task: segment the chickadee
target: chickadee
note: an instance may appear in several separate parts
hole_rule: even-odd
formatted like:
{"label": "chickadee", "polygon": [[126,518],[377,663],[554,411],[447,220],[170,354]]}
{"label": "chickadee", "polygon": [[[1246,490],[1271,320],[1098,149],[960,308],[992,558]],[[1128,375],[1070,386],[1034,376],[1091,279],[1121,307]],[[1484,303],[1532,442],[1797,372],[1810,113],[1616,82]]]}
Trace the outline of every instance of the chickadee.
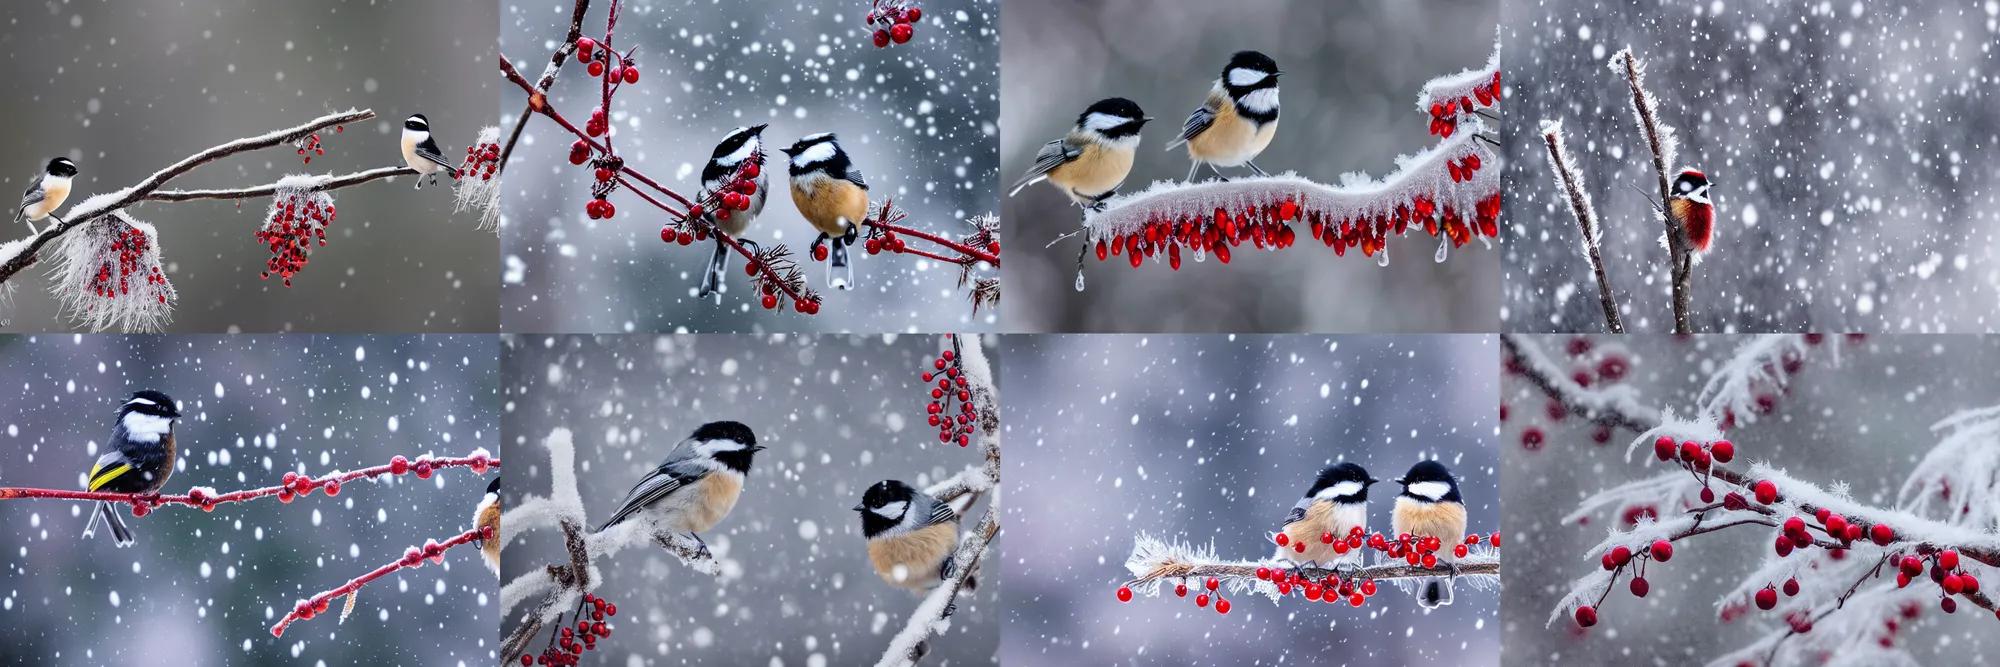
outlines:
{"label": "chickadee", "polygon": [[[741,237],[762,210],[766,200],[768,176],[762,171],[763,159],[761,133],[768,125],[760,125],[738,128],[730,132],[716,148],[701,175],[703,189],[712,192],[719,192],[729,187],[746,162],[759,166],[759,172],[751,179],[756,188],[749,196],[748,210],[728,211],[728,218],[719,218],[716,211],[704,212],[704,217],[709,223],[757,252],[755,244]],[[701,284],[699,295],[703,297],[726,290],[725,279],[729,249],[721,239],[717,238],[712,256]]]}
{"label": "chickadee", "polygon": [[[1456,559],[1449,547],[1463,543],[1467,521],[1467,516],[1455,477],[1444,465],[1435,461],[1423,461],[1413,466],[1399,482],[1405,489],[1397,498],[1393,510],[1392,530],[1399,535],[1437,538],[1446,548],[1436,554],[1441,562],[1451,563]],[[1454,577],[1425,577],[1414,581],[1414,591],[1422,608],[1431,609],[1452,604]]]}
{"label": "chickadee", "polygon": [[628,492],[617,511],[598,528],[600,532],[642,511],[661,528],[690,535],[705,546],[698,533],[712,528],[730,512],[738,498],[755,453],[766,448],[757,445],[754,433],[744,424],[732,421],[718,421],[702,425],[673,448],[658,467],[650,472]]}
{"label": "chickadee", "polygon": [[[105,453],[98,458],[88,477],[86,490],[96,492],[127,493],[152,493],[160,490],[174,471],[177,453],[174,432],[175,420],[181,416],[173,399],[158,391],[142,390],[133,394],[121,407]],[[106,522],[117,545],[121,547],[131,546],[136,541],[112,502],[100,501],[83,534],[86,538],[92,536],[100,519]]]}
{"label": "chickadee", "polygon": [[[801,138],[792,146],[783,150],[790,158],[791,193],[798,210],[820,234],[813,243],[815,247],[832,239],[831,262],[828,271],[828,283],[839,290],[852,287],[852,268],[849,264],[847,248],[857,239],[860,224],[865,220],[869,204],[868,188],[862,175],[839,145],[833,133],[820,133]],[[842,275],[836,275],[835,269],[845,269]]]}
{"label": "chickadee", "polygon": [[33,223],[53,216],[70,194],[73,177],[79,172],[76,166],[68,157],[56,157],[49,162],[41,175],[33,180],[26,190],[14,217],[16,221],[29,224],[32,234],[40,234]]}
{"label": "chickadee", "polygon": [[1331,533],[1336,541],[1346,539],[1354,528],[1367,529],[1367,488],[1380,481],[1369,476],[1365,469],[1355,463],[1347,462],[1325,468],[1284,520],[1283,532],[1288,536],[1288,545],[1305,545],[1302,551],[1295,546],[1278,547],[1278,555],[1300,565],[1361,566],[1362,550],[1354,549],[1338,555],[1331,543],[1322,542],[1322,536]]}
{"label": "chickadee", "polygon": [[1278,77],[1282,73],[1272,59],[1257,51],[1242,51],[1234,54],[1213,86],[1204,105],[1189,116],[1178,139],[1166,146],[1170,150],[1184,143],[1192,163],[1186,180],[1192,181],[1199,167],[1205,162],[1218,177],[1222,177],[1219,167],[1247,166],[1258,176],[1268,175],[1251,161],[1270,144],[1277,128],[1279,115]]}
{"label": "chickadee", "polygon": [[853,510],[859,513],[871,563],[882,578],[892,585],[919,592],[930,589],[953,574],[954,564],[952,556],[958,542],[959,516],[949,505],[898,480],[886,480],[869,487]]}
{"label": "chickadee", "polygon": [[1096,102],[1079,115],[1075,126],[1064,138],[1049,142],[1038,152],[1034,164],[1011,188],[1009,196],[1013,196],[1029,185],[1046,180],[1058,188],[1076,204],[1087,209],[1098,210],[1128,175],[1133,163],[1133,155],[1140,141],[1140,131],[1152,118],[1146,116],[1137,104],[1127,99],[1113,97]]}
{"label": "chickadee", "polygon": [[496,476],[490,483],[475,509],[474,519],[476,528],[492,527],[495,539],[481,541],[481,553],[489,568],[498,574],[502,541],[499,537],[501,509],[500,496],[500,477]]}
{"label": "chickadee", "polygon": [[1674,180],[1669,205],[1671,214],[1684,223],[1689,237],[1697,251],[1705,252],[1710,246],[1713,237],[1714,211],[1709,198],[1709,182],[1703,173],[1694,169],[1683,169]]}
{"label": "chickadee", "polygon": [[401,139],[402,154],[408,166],[420,173],[415,187],[422,188],[426,177],[435,186],[437,172],[443,171],[456,180],[459,175],[458,170],[447,161],[431,133],[428,120],[423,114],[415,114],[406,119]]}

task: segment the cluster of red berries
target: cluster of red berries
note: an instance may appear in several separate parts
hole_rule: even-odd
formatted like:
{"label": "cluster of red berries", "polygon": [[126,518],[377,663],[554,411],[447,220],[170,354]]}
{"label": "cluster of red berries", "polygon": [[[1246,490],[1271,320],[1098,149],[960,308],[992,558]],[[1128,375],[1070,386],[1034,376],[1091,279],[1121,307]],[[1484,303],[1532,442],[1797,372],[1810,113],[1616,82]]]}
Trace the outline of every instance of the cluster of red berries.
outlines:
{"label": "cluster of red berries", "polygon": [[[1344,580],[1334,573],[1317,580],[1305,576],[1302,570],[1261,566],[1254,571],[1260,581],[1271,582],[1280,596],[1290,596],[1296,591],[1307,600],[1331,604],[1344,601],[1355,607],[1360,607],[1379,590],[1376,580],[1356,576]],[[1318,540],[1333,549],[1338,556],[1367,547],[1383,553],[1390,559],[1403,560],[1411,566],[1438,567],[1438,554],[1446,546],[1437,538],[1402,534],[1392,540],[1381,533],[1366,534],[1360,527],[1353,527],[1345,537],[1324,531]],[[1497,532],[1482,540],[1479,534],[1468,535],[1463,542],[1452,544],[1452,552],[1458,558],[1468,557],[1471,547],[1487,541],[1496,548],[1500,546],[1501,535]],[[1271,538],[1281,548],[1288,548],[1303,554],[1309,546],[1305,540],[1294,541],[1286,533],[1278,532]],[[1219,595],[1219,579],[1210,576],[1203,583],[1208,591],[1214,593],[1218,612],[1227,614],[1230,604]],[[1120,602],[1129,602],[1133,594],[1129,587],[1120,587],[1116,593]],[[1187,597],[1188,585],[1184,580],[1176,585],[1175,593],[1179,597]],[[1204,592],[1196,597],[1197,607],[1207,607],[1210,596]]]}
{"label": "cluster of red berries", "polygon": [[593,149],[589,143],[582,139],[578,139],[572,144],[569,156],[569,161],[574,165],[581,165],[590,160]]}
{"label": "cluster of red berries", "polygon": [[[1945,613],[1955,613],[1958,605],[1952,596],[1963,596],[1971,598],[1980,592],[1980,584],[1977,578],[1960,567],[1960,556],[1955,550],[1945,549],[1926,555],[1905,555],[1898,563],[1897,587],[1904,588],[1927,572],[1930,580],[1939,586],[1942,593],[1939,606]],[[1929,567],[1924,566],[1928,559]]]}
{"label": "cluster of red berries", "polygon": [[956,442],[962,447],[969,446],[971,434],[975,431],[977,417],[967,380],[962,371],[962,363],[952,350],[943,350],[939,356],[930,360],[931,369],[922,372],[921,379],[927,385],[935,384],[929,390],[930,400],[926,406],[928,424],[937,428],[940,442]]}
{"label": "cluster of red berries", "polygon": [[[1654,453],[1660,461],[1679,461],[1689,466],[1696,472],[1705,472],[1710,468],[1712,463],[1727,463],[1734,459],[1735,447],[1729,440],[1719,440],[1707,443],[1701,443],[1691,440],[1677,444],[1672,437],[1662,436],[1655,440]],[[1714,503],[1712,490],[1704,488],[1703,502]]]}
{"label": "cluster of red berries", "polygon": [[[303,157],[303,163],[309,165],[314,155],[324,155],[324,150],[321,144],[321,140],[318,134],[314,133],[296,143],[298,155]],[[336,133],[342,132],[345,126],[335,126]]]}
{"label": "cluster of red berries", "polygon": [[1177,270],[1181,267],[1181,246],[1211,251],[1224,263],[1230,262],[1233,248],[1248,240],[1260,249],[1281,249],[1295,244],[1297,235],[1289,223],[1301,216],[1301,211],[1295,202],[1288,200],[1274,205],[1249,207],[1233,216],[1226,209],[1216,208],[1212,216],[1192,216],[1174,219],[1156,215],[1138,230],[1127,234],[1098,239],[1095,248],[1098,259],[1103,262],[1113,255],[1126,254],[1135,269],[1146,259],[1165,253],[1172,269]]}
{"label": "cluster of red berries", "polygon": [[[1570,362],[1570,379],[1582,388],[1603,387],[1623,382],[1631,371],[1632,360],[1623,345],[1614,344],[1598,348],[1590,338],[1580,336],[1569,339],[1564,346]],[[1549,436],[1540,425],[1532,423],[1520,432],[1519,441],[1524,450],[1537,453],[1546,443]],[[1549,397],[1542,412],[1550,422],[1563,422],[1569,415],[1569,407],[1557,398]],[[1590,436],[1594,443],[1601,446],[1610,442],[1614,431],[1609,425],[1594,424]],[[1519,358],[1510,355],[1503,361],[1507,376],[1522,376],[1527,370]],[[1499,417],[1503,423],[1509,419],[1511,411],[1508,402],[1500,404]]]}
{"label": "cluster of red berries", "polygon": [[1474,87],[1473,95],[1440,103],[1434,102],[1429,110],[1432,117],[1429,128],[1430,134],[1449,139],[1456,131],[1461,113],[1470,113],[1482,107],[1492,107],[1500,101],[1502,92],[1500,72],[1496,71],[1490,82],[1480,84]]}
{"label": "cluster of red berries", "polygon": [[466,155],[458,170],[460,178],[478,177],[482,180],[490,181],[499,166],[500,148],[497,142],[473,144],[467,148]]}
{"label": "cluster of red berries", "polygon": [[[1415,536],[1405,533],[1392,539],[1379,532],[1365,535],[1361,527],[1353,527],[1344,538],[1325,531],[1320,538],[1321,544],[1330,546],[1338,556],[1367,547],[1383,553],[1390,559],[1402,559],[1410,566],[1437,567],[1437,553],[1445,547],[1439,537]],[[1483,539],[1477,533],[1466,536],[1463,542],[1452,545],[1454,557],[1463,558],[1469,554],[1469,547],[1478,545]],[[1298,553],[1304,553],[1309,545],[1302,541],[1292,541],[1287,534],[1280,532],[1274,535],[1273,540],[1281,549],[1288,546]],[[1500,544],[1500,535],[1496,532],[1490,536],[1490,543],[1497,548]]]}
{"label": "cluster of red berries", "polygon": [[612,629],[605,619],[616,615],[617,607],[592,594],[586,593],[583,598],[583,603],[576,615],[574,625],[562,624],[551,635],[550,644],[540,656],[523,655],[519,663],[525,667],[537,665],[548,667],[572,667],[578,664],[584,652],[595,650],[597,640],[610,637]]}
{"label": "cluster of red berries", "polygon": [[[1674,554],[1673,543],[1667,540],[1657,540],[1637,551],[1625,545],[1618,545],[1601,556],[1600,561],[1603,570],[1615,572],[1629,566],[1638,568],[1627,588],[1635,597],[1644,598],[1650,591],[1650,583],[1645,576],[1645,565],[1647,560],[1663,563],[1670,561]],[[1593,627],[1599,619],[1595,606],[1585,605],[1574,610],[1573,618],[1581,628]]]}
{"label": "cluster of red berries", "polygon": [[879,48],[887,47],[890,43],[901,44],[908,42],[913,35],[915,24],[921,21],[923,13],[920,7],[908,6],[899,0],[885,3],[878,0],[875,4],[875,9],[865,17],[865,24],[885,26],[875,30],[872,37],[874,45]]}
{"label": "cluster of red berries", "polygon": [[1366,604],[1367,598],[1374,596],[1379,588],[1374,579],[1344,580],[1335,575],[1329,575],[1319,581],[1313,581],[1298,572],[1285,569],[1260,567],[1257,572],[1259,579],[1273,582],[1281,596],[1290,596],[1295,590],[1308,601],[1318,601],[1330,604],[1345,601],[1356,608]]}
{"label": "cluster of red berries", "polygon": [[112,299],[130,295],[134,274],[142,275],[146,283],[141,287],[142,293],[150,289],[161,304],[167,300],[167,281],[157,263],[146,265],[147,255],[152,249],[152,239],[147,233],[136,227],[120,224],[121,229],[110,236],[110,242],[98,256],[105,258],[90,281],[91,294],[101,298]]}
{"label": "cluster of red berries", "polygon": [[[661,236],[663,242],[685,246],[697,241],[706,240],[710,232],[709,225],[697,223],[705,213],[712,212],[717,220],[728,220],[735,211],[748,210],[757,191],[756,178],[761,174],[763,154],[759,150],[743,161],[730,182],[721,188],[703,194],[678,221],[662,227]],[[749,275],[756,275],[754,269]],[[774,304],[767,308],[776,308]]]}
{"label": "cluster of red berries", "polygon": [[281,276],[286,287],[292,287],[292,276],[302,271],[308,262],[312,243],[316,240],[320,246],[326,245],[326,231],[337,218],[336,208],[324,193],[296,192],[289,195],[279,194],[282,203],[274,202],[271,216],[255,235],[260,244],[267,246],[272,255],[260,277],[266,280],[274,274]]}
{"label": "cluster of red berries", "polygon": [[[1201,585],[1205,587],[1207,592],[1198,592],[1194,599],[1196,606],[1200,608],[1209,608],[1213,594],[1213,608],[1220,614],[1228,614],[1233,604],[1223,597],[1220,591],[1220,580],[1215,577],[1208,577]],[[1185,579],[1176,584],[1175,592],[1178,597],[1186,598],[1190,589]],[[1129,603],[1132,597],[1132,593],[1129,587],[1121,587],[1117,592],[1118,599],[1122,602]]]}
{"label": "cluster of red berries", "polygon": [[605,81],[607,85],[636,84],[640,77],[636,64],[627,57],[616,53],[607,47],[600,50],[597,41],[588,37],[582,37],[577,40],[575,54],[578,62],[587,63],[587,72],[592,77],[606,77]]}

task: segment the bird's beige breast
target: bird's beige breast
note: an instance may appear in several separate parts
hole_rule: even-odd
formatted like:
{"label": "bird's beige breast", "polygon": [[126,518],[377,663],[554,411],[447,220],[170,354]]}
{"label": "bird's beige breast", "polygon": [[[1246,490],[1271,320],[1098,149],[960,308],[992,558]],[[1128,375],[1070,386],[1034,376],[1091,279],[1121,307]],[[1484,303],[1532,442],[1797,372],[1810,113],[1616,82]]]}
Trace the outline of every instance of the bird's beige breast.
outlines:
{"label": "bird's beige breast", "polygon": [[1301,520],[1285,526],[1283,531],[1291,544],[1304,544],[1308,546],[1303,553],[1290,546],[1280,549],[1286,557],[1296,562],[1330,563],[1339,557],[1331,544],[1322,542],[1322,537],[1327,533],[1331,533],[1338,539],[1345,539],[1353,527],[1359,526],[1365,528],[1365,513],[1348,512],[1349,516],[1343,516],[1334,503],[1322,501],[1311,504]]}
{"label": "bird's beige breast", "polygon": [[1075,159],[1051,169],[1048,175],[1050,180],[1074,198],[1078,194],[1093,197],[1115,190],[1125,180],[1133,164],[1133,151],[1109,148],[1098,142],[1088,142],[1079,156]]}
{"label": "bird's beige breast", "polygon": [[891,538],[870,540],[867,545],[871,563],[880,576],[890,584],[915,590],[927,589],[939,582],[938,573],[942,561],[957,545],[957,528],[951,524],[937,524]]}
{"label": "bird's beige breast", "polygon": [[1238,114],[1234,103],[1225,103],[1216,110],[1216,117],[1207,129],[1188,141],[1188,152],[1192,158],[1220,166],[1237,166],[1252,159],[1268,146],[1276,133],[1277,121],[1259,125]]}
{"label": "bird's beige breast", "polygon": [[1438,538],[1447,547],[1440,552],[1441,557],[1450,556],[1451,546],[1464,540],[1467,517],[1463,505],[1458,503],[1424,503],[1405,497],[1398,497],[1394,511],[1392,526],[1395,533]]}
{"label": "bird's beige breast", "polygon": [[481,546],[481,552],[490,565],[497,569],[499,563],[502,541],[499,537],[501,510],[500,503],[496,501],[481,506],[475,515],[475,526],[481,528],[492,526],[495,539],[484,541]]}
{"label": "bird's beige breast", "polygon": [[833,236],[844,235],[849,224],[857,226],[866,218],[869,203],[867,191],[848,181],[820,176],[795,178],[791,188],[794,202],[802,216],[818,231]]}
{"label": "bird's beige breast", "polygon": [[688,505],[685,515],[687,531],[698,533],[707,531],[719,523],[731,511],[739,496],[743,481],[736,475],[718,471],[701,478],[695,491],[698,495],[697,502]]}
{"label": "bird's beige breast", "polygon": [[46,217],[60,208],[70,193],[72,184],[66,180],[43,184],[44,199],[25,208],[24,212],[27,218],[38,220]]}

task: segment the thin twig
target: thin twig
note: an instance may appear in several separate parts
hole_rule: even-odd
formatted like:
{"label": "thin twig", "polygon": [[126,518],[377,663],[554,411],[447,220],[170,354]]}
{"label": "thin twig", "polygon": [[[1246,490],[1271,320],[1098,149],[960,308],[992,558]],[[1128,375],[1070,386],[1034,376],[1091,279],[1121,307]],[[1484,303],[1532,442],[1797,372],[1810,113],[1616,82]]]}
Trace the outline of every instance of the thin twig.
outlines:
{"label": "thin twig", "polygon": [[1599,288],[1600,302],[1604,312],[1608,328],[1611,333],[1625,333],[1614,294],[1606,276],[1600,249],[1601,229],[1581,183],[1581,179],[1571,167],[1559,127],[1545,126],[1543,136],[1551,167],[1564,187],[1564,192],[1583,234],[1588,258],[1591,263]]}
{"label": "thin twig", "polygon": [[[231,189],[184,190],[157,191],[144,197],[145,201],[182,202],[196,200],[238,200],[273,196],[283,187],[278,182],[249,188]],[[308,187],[306,191],[324,191],[348,187],[395,176],[418,175],[416,170],[407,166],[381,168],[332,177],[319,181]]]}
{"label": "thin twig", "polygon": [[299,601],[290,612],[269,630],[274,637],[281,637],[289,625],[295,621],[309,619],[326,611],[328,600],[345,595],[354,595],[363,585],[403,569],[421,567],[425,560],[440,559],[445,552],[455,547],[475,541],[496,538],[491,527],[471,529],[441,543],[433,542],[422,548],[412,547],[403,557],[350,580],[340,587],[319,593],[307,599]]}
{"label": "thin twig", "polygon": [[1660,202],[1662,209],[1670,255],[1673,305],[1677,334],[1692,334],[1689,320],[1689,306],[1691,287],[1692,243],[1681,220],[1672,215],[1667,206],[1671,196],[1670,165],[1666,155],[1666,149],[1657,118],[1655,100],[1643,86],[1642,63],[1627,49],[1621,52],[1625,78],[1631,90],[1634,110],[1652,155],[1652,162],[1657,174]]}

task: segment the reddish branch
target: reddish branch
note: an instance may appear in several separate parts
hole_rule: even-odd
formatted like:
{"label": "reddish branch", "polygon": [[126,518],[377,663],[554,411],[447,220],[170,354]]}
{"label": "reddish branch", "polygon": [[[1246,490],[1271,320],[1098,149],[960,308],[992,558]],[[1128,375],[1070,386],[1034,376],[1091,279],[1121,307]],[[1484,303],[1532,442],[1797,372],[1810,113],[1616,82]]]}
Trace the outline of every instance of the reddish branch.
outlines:
{"label": "reddish branch", "polygon": [[[498,537],[491,526],[469,530],[441,543],[434,540],[427,541],[422,547],[410,547],[401,558],[351,580],[339,587],[319,593],[310,598],[298,601],[293,610],[270,629],[274,637],[281,637],[288,626],[296,620],[305,620],[327,611],[329,600],[345,595],[351,596],[368,583],[402,569],[421,567],[426,560],[441,564],[445,552],[455,547],[475,541],[489,540]],[[354,600],[350,597],[350,609]]]}
{"label": "reddish branch", "polygon": [[[997,268],[1001,267],[998,251],[990,252],[936,235],[894,224],[907,217],[902,211],[893,209],[890,202],[886,200],[873,220],[861,223],[866,227],[895,235],[905,235],[932,242],[958,253],[959,257],[948,257],[917,249],[900,248],[893,252],[914,254],[954,264],[968,264],[974,262],[984,262]],[[991,247],[998,244],[989,243],[984,245]]]}
{"label": "reddish branch", "polygon": [[528,108],[519,114],[507,140],[503,144],[498,163],[498,170],[504,171],[534,109],[536,94],[545,94],[553,85],[561,68],[574,54],[583,29],[583,22],[589,6],[589,0],[576,0],[567,36],[559,43],[535,88],[535,94],[531,94]]}
{"label": "reddish branch", "polygon": [[477,453],[470,457],[440,458],[421,456],[412,462],[399,454],[388,464],[358,470],[315,477],[286,473],[285,482],[275,486],[217,494],[212,497],[198,490],[178,495],[154,493],[118,493],[29,488],[0,488],[0,500],[36,498],[124,503],[133,506],[135,514],[147,512],[154,508],[169,505],[183,505],[211,511],[219,504],[240,502],[274,496],[289,504],[293,498],[306,496],[316,489],[324,490],[328,496],[339,494],[342,484],[363,477],[375,479],[384,475],[397,476],[413,473],[426,480],[438,470],[457,467],[469,468],[477,474],[483,474],[487,469],[500,467],[501,459]]}

